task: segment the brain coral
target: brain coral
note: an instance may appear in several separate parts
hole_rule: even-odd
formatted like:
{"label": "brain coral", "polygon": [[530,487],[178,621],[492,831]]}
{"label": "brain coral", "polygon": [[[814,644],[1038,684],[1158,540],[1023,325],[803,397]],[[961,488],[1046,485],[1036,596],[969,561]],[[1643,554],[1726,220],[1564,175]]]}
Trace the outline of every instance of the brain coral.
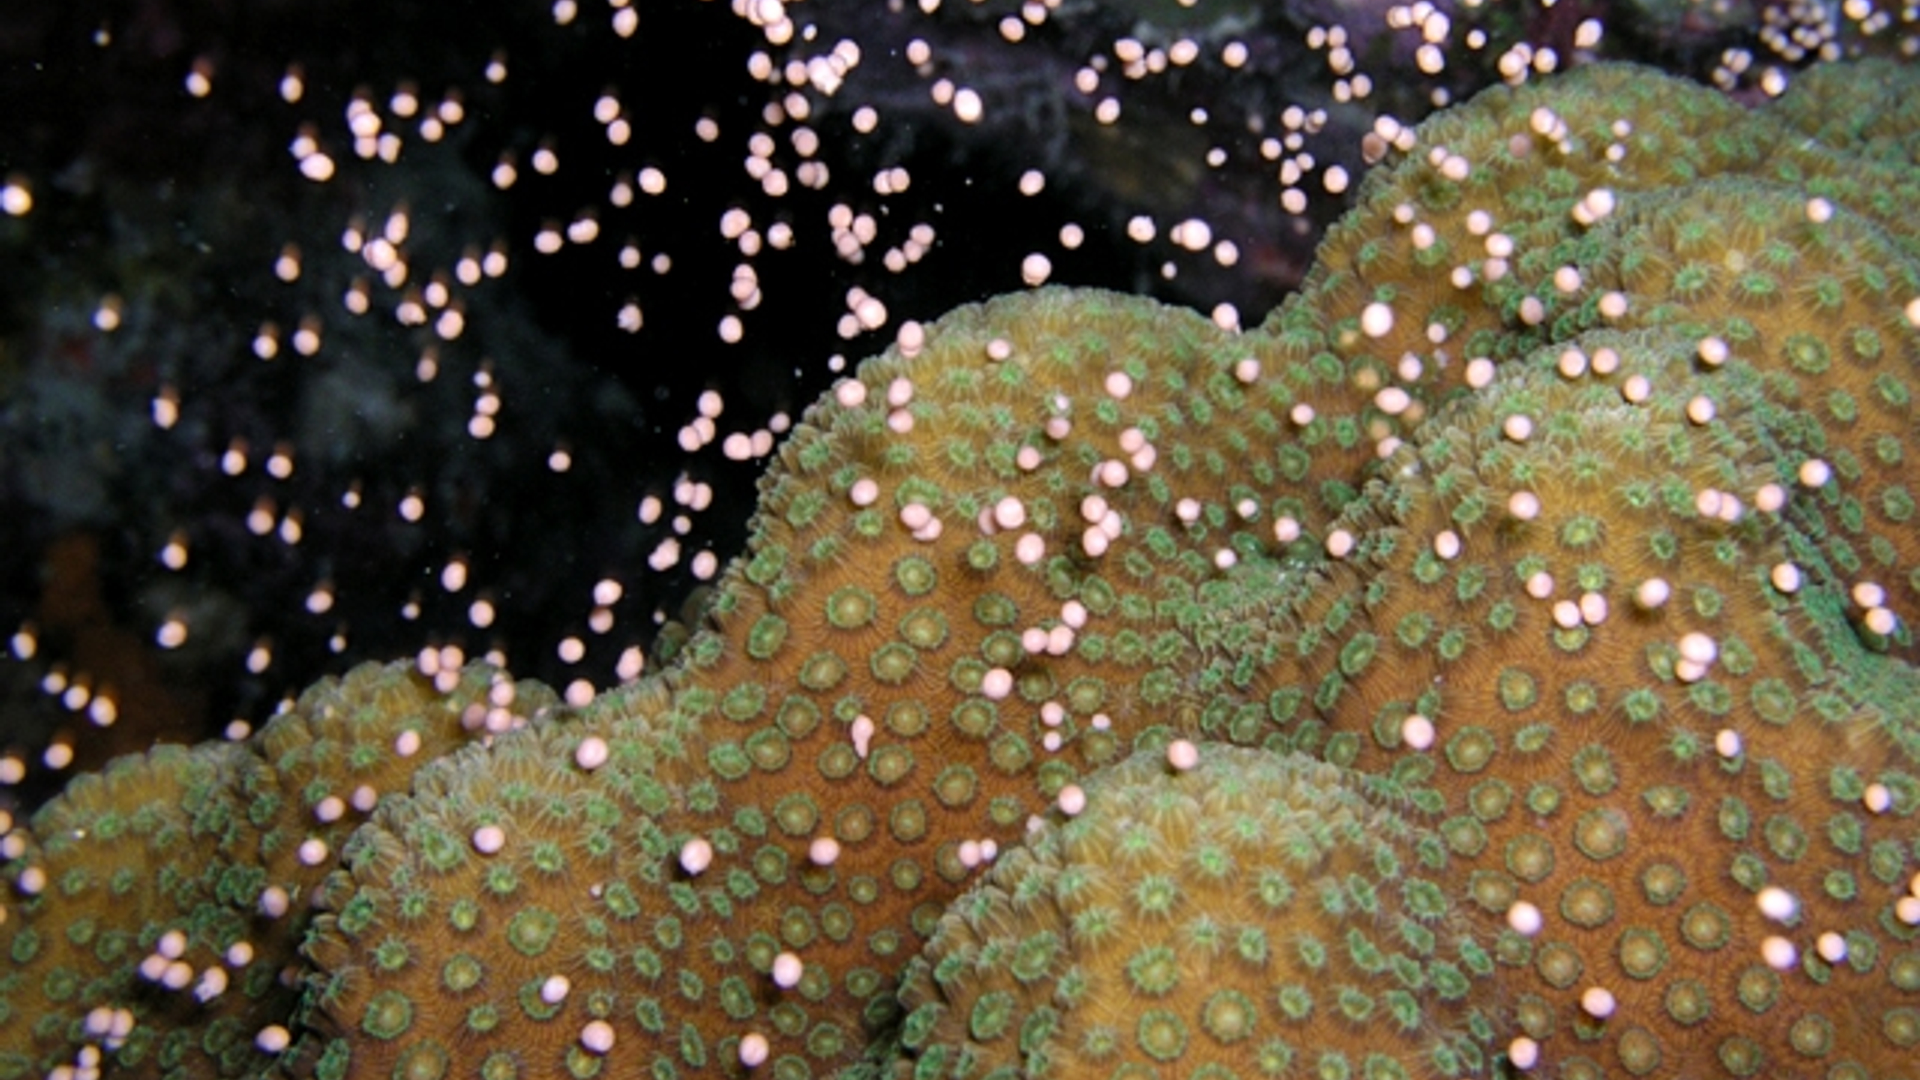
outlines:
{"label": "brain coral", "polygon": [[[1597,67],[1527,89],[1493,91],[1424,125],[1410,157],[1371,176],[1302,292],[1245,335],[1139,299],[1055,289],[999,299],[914,328],[811,411],[763,482],[754,535],[671,667],[574,710],[466,746],[415,772],[384,757],[385,740],[304,772],[255,747],[158,753],[142,767],[169,802],[128,781],[79,786],[11,839],[1,1046],[11,1075],[118,1060],[153,1074],[522,1077],[765,1072],[796,1080],[855,1065],[961,1078],[1020,1068],[1097,1076],[1419,1074],[1909,1076],[1920,1031],[1920,793],[1912,618],[1920,603],[1910,472],[1920,299],[1911,114],[1915,75],[1885,66],[1814,76],[1766,113],[1632,67]],[[1294,868],[1296,899],[1257,916],[1257,887],[1185,926],[1151,925],[1102,953],[1072,920],[1072,882],[1138,872],[1135,907],[1210,837],[1245,875]],[[99,904],[95,847],[199,812],[214,830],[201,885],[135,874],[118,905]],[[370,819],[340,816],[311,858],[254,914],[297,835],[254,800],[268,771],[301,777],[302,814],[350,791],[352,764],[395,771]],[[253,952],[221,960],[262,1004],[197,1010],[163,988],[176,947],[226,949],[244,939]],[[1232,849],[1235,824],[1195,813],[1268,790],[1311,830],[1312,848]],[[1206,958],[1222,925],[1265,936],[1265,975]],[[1348,994],[1298,972],[1336,934]],[[1129,753],[1191,743],[1197,771],[1168,777]],[[299,958],[283,929],[312,918]],[[1163,845],[1129,865],[1126,844]],[[1206,866],[1179,871],[1203,894]]]}

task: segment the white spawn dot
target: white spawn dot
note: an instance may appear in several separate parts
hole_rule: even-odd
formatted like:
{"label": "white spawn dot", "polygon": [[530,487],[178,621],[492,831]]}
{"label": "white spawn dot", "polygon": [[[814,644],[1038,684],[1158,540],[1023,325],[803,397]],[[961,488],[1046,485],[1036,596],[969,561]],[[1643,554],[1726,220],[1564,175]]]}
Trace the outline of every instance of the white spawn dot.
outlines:
{"label": "white spawn dot", "polygon": [[1028,532],[1020,537],[1015,546],[1015,557],[1020,564],[1030,566],[1038,563],[1045,555],[1045,540],[1037,533]]}
{"label": "white spawn dot", "polygon": [[1300,538],[1302,530],[1298,520],[1289,515],[1281,515],[1274,520],[1273,531],[1276,541],[1283,544],[1292,544]]}
{"label": "white spawn dot", "polygon": [[1596,592],[1586,592],[1579,597],[1578,604],[1581,621],[1590,626],[1597,626],[1605,622],[1609,612],[1609,604],[1605,596]]}
{"label": "white spawn dot", "polygon": [[1552,618],[1556,625],[1563,629],[1572,629],[1580,625],[1581,617],[1578,605],[1573,600],[1562,600],[1555,603],[1552,608]]}
{"label": "white spawn dot", "polygon": [[1097,525],[1081,533],[1081,552],[1085,552],[1090,559],[1096,559],[1105,553],[1112,540],[1105,531]]}
{"label": "white spawn dot", "polygon": [[1490,384],[1495,372],[1495,363],[1490,359],[1482,357],[1471,359],[1466,367],[1465,378],[1466,384],[1473,389],[1482,389]]}
{"label": "white spawn dot", "polygon": [[707,869],[713,861],[714,853],[711,843],[705,839],[696,837],[688,840],[683,844],[679,854],[679,862],[683,870],[690,875],[698,875]]}
{"label": "white spawn dot", "polygon": [[1328,535],[1325,542],[1325,551],[1332,559],[1344,559],[1353,551],[1357,543],[1353,534],[1346,529],[1334,529]]}
{"label": "white spawn dot", "polygon": [[583,1048],[596,1055],[605,1055],[614,1047],[615,1035],[613,1027],[605,1020],[593,1020],[583,1026],[580,1032],[580,1042]]}
{"label": "white spawn dot", "polygon": [[1731,729],[1722,729],[1716,734],[1715,741],[1716,752],[1722,759],[1731,760],[1740,756],[1743,748],[1743,741],[1738,732]]}
{"label": "white spawn dot", "polygon": [[1716,409],[1712,400],[1704,395],[1697,395],[1689,400],[1685,407],[1685,413],[1689,421],[1696,425],[1704,425],[1712,421],[1716,414]]}
{"label": "white spawn dot", "polygon": [[471,838],[474,849],[481,854],[490,855],[498,853],[504,846],[506,837],[503,829],[497,825],[485,825],[474,830]]}
{"label": "white spawn dot", "polygon": [[1526,937],[1531,937],[1539,933],[1544,924],[1543,916],[1538,906],[1526,901],[1517,901],[1508,908],[1506,919],[1508,926],[1515,932]]}
{"label": "white spawn dot", "polygon": [[745,1035],[740,1041],[738,1052],[740,1063],[747,1068],[755,1068],[765,1063],[770,1055],[770,1046],[764,1035],[756,1032]]}
{"label": "white spawn dot", "polygon": [[1458,534],[1454,531],[1449,529],[1436,534],[1432,542],[1432,549],[1435,555],[1445,561],[1450,561],[1458,557],[1462,549],[1462,542]]}
{"label": "white spawn dot", "polygon": [[1509,1044],[1507,1052],[1508,1060],[1513,1067],[1522,1071],[1530,1070],[1538,1064],[1540,1053],[1539,1045],[1534,1039],[1524,1036],[1520,1036],[1513,1039]]}
{"label": "white spawn dot", "polygon": [[1833,204],[1827,199],[1820,197],[1811,198],[1806,204],[1805,209],[1806,216],[1809,221],[1816,224],[1824,224],[1832,218],[1834,211]]}
{"label": "white spawn dot", "polygon": [[1796,564],[1789,562],[1783,562],[1772,566],[1769,576],[1773,587],[1783,593],[1791,594],[1798,591],[1802,583],[1802,574]]}
{"label": "white spawn dot", "polygon": [[1717,644],[1711,636],[1700,632],[1690,632],[1681,638],[1678,645],[1681,656],[1685,659],[1698,664],[1707,665],[1713,663],[1717,658]]}
{"label": "white spawn dot", "polygon": [[1601,987],[1590,987],[1584,991],[1581,997],[1581,1009],[1594,1019],[1605,1019],[1611,1016],[1617,1008],[1616,998],[1611,992]]}
{"label": "white spawn dot", "polygon": [[841,850],[839,842],[831,837],[818,837],[810,842],[808,852],[809,861],[817,866],[831,866],[837,861]]}
{"label": "white spawn dot", "polygon": [[983,675],[981,682],[981,693],[990,700],[1003,700],[1012,692],[1014,679],[1011,672],[1004,668],[997,667],[989,670]]}
{"label": "white spawn dot", "polygon": [[328,845],[324,841],[317,838],[309,838],[301,843],[297,850],[297,857],[302,864],[310,867],[320,865],[326,861],[329,853]]}
{"label": "white spawn dot", "polygon": [[1195,218],[1190,218],[1175,224],[1169,232],[1169,237],[1175,244],[1191,252],[1199,252],[1207,248],[1212,241],[1211,228],[1206,222]]}
{"label": "white spawn dot", "polygon": [[10,180],[0,188],[0,211],[14,217],[20,217],[30,212],[33,204],[31,191],[24,181]]}
{"label": "white spawn dot", "polygon": [[1435,737],[1435,729],[1431,720],[1424,715],[1412,714],[1404,719],[1401,726],[1401,738],[1408,747],[1422,751],[1429,749],[1433,744]]}
{"label": "white spawn dot", "polygon": [[1654,610],[1663,606],[1671,596],[1671,587],[1664,579],[1656,577],[1647,579],[1636,587],[1634,597],[1636,605],[1644,610]]}
{"label": "white spawn dot", "polygon": [[271,1024],[262,1028],[256,1033],[254,1042],[257,1049],[267,1054],[279,1054],[287,1050],[291,1042],[291,1033],[286,1027],[276,1024]]}
{"label": "white spawn dot", "polygon": [[849,736],[859,759],[864,760],[868,757],[872,739],[875,733],[875,725],[871,718],[860,714],[850,725]]}
{"label": "white spawn dot", "polygon": [[1920,897],[1910,895],[1900,898],[1895,904],[1895,916],[1904,924],[1910,926],[1920,925]]}
{"label": "white spawn dot", "polygon": [[919,322],[910,320],[901,325],[896,335],[895,345],[903,357],[910,359],[919,355],[926,345],[925,329]]}
{"label": "white spawn dot", "polygon": [[1837,964],[1844,961],[1849,953],[1846,939],[1839,933],[1829,931],[1821,934],[1816,940],[1815,948],[1818,955],[1829,964]]}
{"label": "white spawn dot", "polygon": [[1393,329],[1394,317],[1391,307],[1378,301],[1366,305],[1361,314],[1361,329],[1368,337],[1377,339],[1386,336]]}
{"label": "white spawn dot", "polygon": [[1035,252],[1025,256],[1021,263],[1021,278],[1026,285],[1036,287],[1044,284],[1050,278],[1052,266],[1050,261],[1044,254]]}
{"label": "white spawn dot", "polygon": [[1508,499],[1508,514],[1517,520],[1530,521],[1538,517],[1541,511],[1541,501],[1535,493],[1527,491],[1516,491]]}
{"label": "white spawn dot", "polygon": [[804,973],[804,964],[795,953],[788,951],[777,955],[770,970],[771,978],[775,985],[782,989],[792,989],[798,985]]}
{"label": "white spawn dot", "polygon": [[200,973],[200,977],[194,988],[194,997],[203,1004],[222,996],[229,984],[229,978],[226,972],[218,968],[208,968]]}
{"label": "white spawn dot", "polygon": [[1508,417],[1502,423],[1502,434],[1508,439],[1515,442],[1526,442],[1533,433],[1534,427],[1532,420],[1527,416],[1515,414]]}
{"label": "white spawn dot", "polygon": [[1884,784],[1876,782],[1868,785],[1862,795],[1863,806],[1870,812],[1876,814],[1883,814],[1892,808],[1892,796],[1891,789]]}
{"label": "white spawn dot", "polygon": [[1026,522],[1026,512],[1023,502],[1015,496],[1005,496],[993,506],[993,522],[1001,529],[1016,529]]}
{"label": "white spawn dot", "polygon": [[1831,466],[1823,460],[1815,458],[1803,462],[1797,471],[1798,482],[1807,488],[1821,488],[1830,481],[1832,476]]}
{"label": "white spawn dot", "polygon": [[577,765],[584,770],[593,771],[606,764],[610,756],[610,747],[606,740],[597,736],[591,736],[582,740],[575,752],[575,760]]}
{"label": "white spawn dot", "polygon": [[1763,888],[1756,894],[1756,904],[1761,914],[1772,922],[1788,923],[1798,914],[1799,904],[1796,898],[1784,888],[1770,885]]}
{"label": "white spawn dot", "polygon": [[1061,789],[1057,797],[1057,805],[1063,813],[1070,817],[1077,816],[1085,810],[1087,803],[1087,797],[1083,788],[1074,784],[1068,784]]}
{"label": "white spawn dot", "polygon": [[1762,958],[1767,965],[1777,971],[1789,971],[1798,963],[1798,951],[1791,941],[1781,936],[1769,936],[1762,942],[1761,949]]}
{"label": "white spawn dot", "polygon": [[540,994],[542,1000],[549,1005],[557,1005],[564,1001],[570,992],[571,986],[570,981],[566,976],[557,974],[548,977],[541,985]]}
{"label": "white spawn dot", "polygon": [[962,123],[971,124],[978,122],[983,115],[983,102],[978,92],[970,88],[961,88],[955,94],[952,101],[952,108],[956,116]]}
{"label": "white spawn dot", "polygon": [[1166,756],[1169,766],[1179,772],[1186,772],[1196,767],[1199,762],[1199,750],[1193,742],[1183,739],[1172,741],[1167,747]]}

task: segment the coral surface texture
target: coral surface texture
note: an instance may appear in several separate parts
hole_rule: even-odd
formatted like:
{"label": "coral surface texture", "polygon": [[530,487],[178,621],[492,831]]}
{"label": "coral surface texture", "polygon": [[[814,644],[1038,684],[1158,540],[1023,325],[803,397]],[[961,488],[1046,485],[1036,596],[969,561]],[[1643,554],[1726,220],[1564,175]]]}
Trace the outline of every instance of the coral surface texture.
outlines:
{"label": "coral surface texture", "polygon": [[1412,150],[1371,174],[1299,293],[1250,330],[1117,293],[1040,288],[911,325],[806,413],[762,481],[752,536],[666,664],[578,709],[481,665],[441,671],[432,657],[323,683],[247,741],[157,750],[78,781],[8,839],[0,938],[0,1077],[614,1078],[887,1076],[915,1080],[1492,1077],[1920,1077],[1920,540],[1911,452],[1920,453],[1920,76],[1872,63],[1815,69],[1762,109],[1635,67],[1603,65],[1477,98],[1421,124]]}

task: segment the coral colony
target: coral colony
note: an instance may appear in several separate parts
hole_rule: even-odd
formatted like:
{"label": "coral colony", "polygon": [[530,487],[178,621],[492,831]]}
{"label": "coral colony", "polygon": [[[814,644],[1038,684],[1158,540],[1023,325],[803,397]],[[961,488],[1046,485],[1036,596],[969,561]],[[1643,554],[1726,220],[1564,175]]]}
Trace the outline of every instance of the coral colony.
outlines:
{"label": "coral colony", "polygon": [[[888,285],[974,251],[886,203],[929,179],[891,164],[849,182],[816,140],[886,134],[902,80],[860,76],[891,63],[963,129],[1015,105],[941,58],[968,43],[1015,51],[1076,25],[1046,5],[889,11],[870,35],[926,24],[882,56],[838,5],[739,4],[758,37],[744,65],[770,95],[740,131],[694,124],[694,140],[733,145],[759,192],[706,222],[735,253],[715,353],[768,336],[772,253],[819,244],[858,281],[811,318],[848,342],[887,341],[808,404],[757,424],[708,391],[670,433],[684,456],[766,461],[739,554],[691,543],[704,480],[616,507],[657,532],[630,567],[591,570],[581,633],[542,650],[569,666],[614,636],[623,595],[683,563],[704,586],[652,645],[614,649],[619,684],[523,678],[419,607],[401,622],[441,635],[403,659],[321,678],[261,721],[195,746],[163,745],[83,774],[0,840],[0,1077],[864,1077],[937,1078],[1909,1077],[1920,1059],[1920,554],[1912,476],[1920,350],[1920,71],[1851,52],[1903,53],[1911,11],[1764,9],[1752,50],[1721,48],[1702,84],[1603,60],[1607,28],[1545,9],[1361,5],[1300,35],[1333,74],[1333,105],[1369,101],[1389,70],[1443,108],[1415,126],[1383,113],[1357,129],[1352,170],[1306,144],[1351,122],[1277,108],[1252,140],[1281,217],[1307,219],[1330,193],[1351,200],[1272,313],[1047,284],[1095,230],[1126,238],[1169,281],[1232,268],[1261,242],[1203,217],[1124,212],[1023,237],[1002,296],[923,319],[890,310]],[[544,340],[504,286],[582,248],[643,276],[588,297],[624,335],[673,319],[676,252],[606,234],[678,187],[669,162],[595,178],[613,194],[503,240],[468,236],[373,179],[477,119],[479,98],[379,87],[292,138],[294,190],[326,192],[355,175],[382,209],[268,260],[289,287],[323,276],[335,307],[248,328],[254,366],[365,362],[382,336],[410,343],[409,385],[366,406],[461,399],[466,444],[525,447],[560,432],[516,417],[512,355]],[[1258,55],[1230,30],[1154,30],[1146,15],[1068,72],[1075,118],[1119,131],[1133,94],[1190,68],[1223,79]],[[352,469],[299,442],[234,445],[160,367],[148,438],[194,437],[228,479]],[[54,667],[26,626],[12,649],[61,707],[110,733],[134,703],[103,691],[122,672]],[[534,572],[476,556],[416,566],[478,632],[514,605],[485,582]],[[416,526],[464,513],[453,489],[368,475],[345,488],[348,505]],[[18,240],[68,198],[56,178],[16,173],[0,196]],[[544,18],[622,40],[649,34],[648,9],[556,4]],[[89,305],[94,335],[124,334],[170,302],[129,288]],[[565,169],[560,140],[490,157],[496,190]],[[250,541],[304,548],[319,512],[269,499]],[[186,602],[153,631],[159,647],[185,647],[218,612]],[[1725,11],[1647,9],[1649,27],[1708,38]],[[1085,152],[1055,171],[1014,171],[1008,201],[1099,165]],[[592,115],[613,147],[644,107],[607,92]],[[593,517],[518,522],[561,553],[606,553],[561,535]],[[560,484],[595,450],[555,440],[538,462]],[[1445,81],[1474,63],[1500,83],[1466,99]],[[204,543],[190,531],[159,562],[184,575]],[[821,193],[821,219],[784,218],[779,198]],[[220,92],[212,60],[185,71],[189,97]],[[336,583],[297,600],[315,617],[348,598]],[[277,93],[297,105],[314,73],[285,71]]]}
{"label": "coral colony", "polygon": [[250,4],[244,20],[205,0],[148,0],[133,15],[97,0],[18,11],[0,34],[0,248],[0,503],[0,630],[0,797],[29,810],[71,776],[158,741],[242,736],[319,676],[428,649],[505,664],[577,698],[636,674],[743,541],[754,479],[795,416],[854,361],[956,305],[1050,280],[1146,293],[1233,321],[1255,320],[1301,280],[1323,227],[1345,208],[1370,162],[1408,152],[1411,121],[1492,83],[1520,84],[1605,55],[1651,57],[1752,103],[1784,90],[1793,65],[1858,53],[1911,54],[1913,12],[1871,5],[1632,4],[1613,25],[1594,3],[1448,5],[919,3],[589,4],[466,0],[468,18],[377,0]]}

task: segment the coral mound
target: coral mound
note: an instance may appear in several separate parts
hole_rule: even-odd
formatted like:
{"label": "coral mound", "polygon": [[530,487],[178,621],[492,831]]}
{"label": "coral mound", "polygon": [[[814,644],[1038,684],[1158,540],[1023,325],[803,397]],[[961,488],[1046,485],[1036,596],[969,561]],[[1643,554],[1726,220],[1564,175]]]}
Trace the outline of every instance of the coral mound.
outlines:
{"label": "coral mound", "polygon": [[1129,1076],[1163,1068],[1182,1076],[1312,1075],[1393,1078],[1479,1074],[1487,1069],[1494,1026],[1493,959],[1435,880],[1448,866],[1441,838],[1412,824],[1359,777],[1303,756],[1209,745],[1187,768],[1169,768],[1166,752],[1145,751],[1090,778],[1074,816],[1033,836],[955,903],[904,978],[903,1058],[895,1076]]}
{"label": "coral mound", "polygon": [[111,1065],[114,1076],[231,1076],[256,1074],[271,1057],[262,1051],[286,1044],[302,988],[299,947],[314,919],[311,895],[338,859],[338,850],[385,794],[407,790],[414,769],[471,740],[507,729],[558,700],[537,683],[516,684],[482,665],[441,673],[438,685],[406,664],[360,666],[343,679],[322,680],[245,742],[157,747],[146,755],[118,759],[100,774],[80,777],[8,839],[13,892],[0,927],[10,963],[0,987],[0,1076],[32,1076]]}
{"label": "coral mound", "polygon": [[[333,769],[384,762],[385,741],[312,767],[222,747],[155,755],[163,806],[127,777],[77,788],[11,843],[1,1046],[15,1075],[112,1060],[153,1074],[520,1078],[763,1073],[798,1080],[852,1068],[934,1077],[1482,1075],[1911,1078],[1920,1031],[1920,681],[1913,666],[1920,583],[1912,482],[1920,290],[1911,110],[1920,81],[1907,69],[1867,66],[1813,78],[1776,108],[1754,111],[1635,67],[1595,67],[1531,88],[1492,91],[1421,126],[1413,154],[1371,176],[1302,291],[1247,334],[1139,299],[1054,288],[962,309],[902,337],[810,411],[763,481],[753,537],[670,667],[591,704],[469,746],[451,726],[406,793],[314,832],[316,807],[359,789]],[[133,959],[170,958],[177,879],[136,876],[111,910],[66,901],[74,812],[217,833],[193,878],[217,898],[193,948],[230,949],[255,897],[220,881],[284,880],[291,927],[311,920],[299,967],[282,937],[248,939],[304,985],[263,979],[261,1004],[196,1010],[132,980]],[[126,940],[98,977],[46,956]],[[249,817],[276,778],[295,826]],[[1268,905],[1260,883],[1285,879],[1291,901]]]}

